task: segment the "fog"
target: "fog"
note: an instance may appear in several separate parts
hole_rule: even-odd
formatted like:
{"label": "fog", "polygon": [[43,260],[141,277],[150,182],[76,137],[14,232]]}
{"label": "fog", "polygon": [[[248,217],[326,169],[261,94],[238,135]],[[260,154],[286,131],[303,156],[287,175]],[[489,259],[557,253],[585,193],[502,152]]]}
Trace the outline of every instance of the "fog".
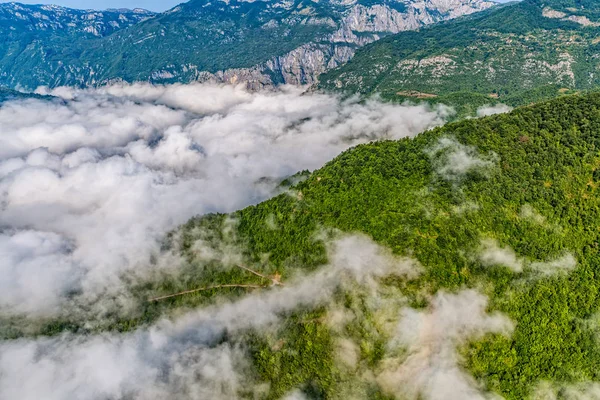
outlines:
{"label": "fog", "polygon": [[[57,97],[52,100],[29,99],[4,103],[0,106],[0,257],[7,262],[0,263],[0,317],[55,318],[72,311],[75,303],[95,317],[107,312],[124,313],[135,304],[122,277],[132,272],[141,277],[157,268],[177,269],[178,257],[156,259],[163,236],[191,217],[212,212],[230,212],[261,201],[281,192],[278,182],[300,170],[315,170],[344,150],[373,140],[402,138],[442,124],[452,111],[448,108],[361,102],[320,94],[303,94],[301,89],[285,87],[277,91],[250,93],[240,86],[196,85],[154,86],[139,83],[84,90],[65,88],[37,91]],[[235,339],[224,341],[224,336],[242,334],[249,329],[265,329],[298,307],[328,304],[339,285],[376,286],[377,279],[388,274],[413,277],[421,273],[417,262],[397,258],[365,237],[352,235],[327,243],[330,263],[312,275],[292,277],[281,287],[259,289],[237,300],[203,308],[126,334],[109,333],[81,336],[67,333],[54,337],[0,342],[0,398],[65,400],[76,399],[233,399],[240,389],[259,390],[248,377],[249,361],[243,343]],[[239,252],[225,244],[215,251],[207,249],[209,257],[238,258]],[[299,398],[300,392],[290,392],[289,398]]]}
{"label": "fog", "polygon": [[193,85],[156,86],[137,84],[117,85],[91,90],[64,88],[37,91],[59,97],[52,101],[31,99],[4,103],[0,109],[0,254],[7,262],[0,265],[0,314],[53,315],[64,309],[65,296],[83,303],[94,303],[103,298],[112,298],[116,309],[127,309],[130,299],[125,296],[121,276],[127,270],[142,274],[163,235],[195,215],[213,212],[229,212],[264,200],[275,194],[280,180],[301,170],[318,168],[347,148],[373,140],[411,136],[442,123],[451,112],[447,107],[401,106],[370,101],[344,100],[326,94],[303,94],[300,88],[286,87],[276,91],[251,93],[239,86]]}
{"label": "fog", "polygon": [[[258,384],[247,377],[248,359],[242,346],[233,339],[225,342],[223,338],[242,333],[248,329],[264,329],[277,323],[282,315],[303,306],[328,305],[336,288],[358,284],[367,285],[375,279],[390,275],[413,277],[420,273],[420,266],[411,259],[395,257],[365,236],[343,236],[328,244],[329,263],[316,273],[287,282],[285,287],[276,287],[255,292],[235,301],[191,311],[174,320],[163,319],[154,325],[128,334],[105,334],[86,336],[67,334],[55,338],[25,339],[0,343],[0,398],[29,400],[46,399],[51,400],[125,398],[138,400],[179,399],[234,399],[242,387],[246,392],[259,389]],[[303,398],[299,392],[294,392],[287,397],[294,400]]]}
{"label": "fog", "polygon": [[453,137],[444,136],[439,139],[435,145],[431,147],[426,151],[430,158],[435,172],[437,176],[454,184],[460,184],[469,173],[476,173],[486,175],[494,165],[496,158],[496,154],[480,154],[478,150],[472,146],[462,144]]}
{"label": "fog", "polygon": [[407,308],[403,310],[395,338],[389,345],[407,348],[406,356],[398,360],[389,360],[387,369],[378,376],[378,381],[385,390],[398,398],[413,400],[423,399],[430,400],[460,399],[465,400],[479,400],[499,398],[494,394],[485,392],[469,374],[462,369],[458,349],[468,341],[478,339],[489,333],[510,334],[513,328],[512,321],[500,313],[487,313],[487,298],[474,290],[464,290],[456,294],[441,292],[434,297],[428,310],[422,311]]}

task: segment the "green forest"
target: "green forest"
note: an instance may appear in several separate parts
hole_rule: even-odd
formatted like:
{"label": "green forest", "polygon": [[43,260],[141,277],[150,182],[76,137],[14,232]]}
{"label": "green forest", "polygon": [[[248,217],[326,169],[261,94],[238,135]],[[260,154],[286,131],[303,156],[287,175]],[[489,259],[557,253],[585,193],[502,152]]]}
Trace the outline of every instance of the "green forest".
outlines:
{"label": "green forest", "polygon": [[[475,114],[476,109],[484,105],[502,103],[515,107],[582,91],[595,90],[599,84],[596,72],[600,30],[596,21],[600,20],[600,10],[596,1],[524,0],[424,28],[418,31],[391,35],[358,50],[354,58],[347,63],[320,76],[320,88],[350,94],[377,95],[395,102],[410,100],[454,105],[462,116]],[[567,18],[587,18],[588,24],[575,22]],[[545,17],[549,10],[565,17]]]}
{"label": "green forest", "polygon": [[[22,22],[16,27],[0,24],[3,37],[0,41],[0,63],[3,73],[0,77],[4,85],[33,89],[41,85],[54,87],[63,85],[86,86],[114,80],[122,80],[130,82],[159,80],[163,83],[192,82],[199,79],[198,73],[215,72],[233,68],[247,68],[266,61],[275,55],[284,54],[308,42],[323,37],[335,29],[324,22],[308,24],[302,22],[304,16],[298,13],[304,6],[301,1],[295,1],[290,9],[272,7],[266,2],[236,2],[230,7],[223,7],[223,3],[194,0],[182,4],[172,12],[162,13],[126,28],[97,37],[77,31],[30,31],[30,27]],[[312,3],[312,12],[322,21],[337,15],[342,8],[333,3]],[[177,69],[183,75],[159,78],[160,72],[173,72]]]}
{"label": "green forest", "polygon": [[[560,399],[562,388],[599,380],[600,288],[599,222],[600,214],[600,94],[570,96],[517,109],[511,113],[452,123],[400,141],[381,141],[352,148],[310,175],[306,172],[281,184],[282,195],[229,215],[215,214],[194,218],[166,237],[161,251],[182,256],[181,272],[139,281],[132,276],[130,290],[140,306],[128,317],[106,315],[99,324],[70,319],[44,321],[33,327],[17,318],[0,323],[3,338],[59,334],[68,331],[84,334],[105,331],[127,332],[156,321],[160,317],[174,317],[187,310],[234,299],[259,291],[270,292],[300,276],[327,269],[329,241],[346,234],[365,235],[396,256],[414,258],[423,270],[416,278],[392,274],[377,278],[377,296],[387,305],[398,301],[416,310],[428,310],[435,295],[473,289],[488,297],[487,313],[503,313],[515,326],[510,334],[488,333],[459,345],[460,366],[470,373],[486,392],[493,392],[507,399],[529,399],[543,381],[555,386]],[[252,360],[251,375],[255,382],[271,382],[260,398],[278,398],[298,387],[311,398],[348,398],[348,393],[374,399],[393,398],[376,380],[364,378],[384,370],[391,356],[391,335],[382,311],[370,303],[372,294],[363,284],[339,285],[328,304],[299,308],[284,316],[284,323],[275,332],[249,331],[222,338],[243,346]],[[511,249],[515,259],[493,262],[480,255],[482,244],[494,242],[498,249]],[[351,367],[339,364],[337,345],[351,340],[359,349],[356,363]],[[334,326],[330,322],[333,309],[354,317]],[[198,250],[198,243],[214,252],[209,258]],[[239,393],[240,398],[252,398],[257,393]],[[240,254],[227,262],[226,254]]]}

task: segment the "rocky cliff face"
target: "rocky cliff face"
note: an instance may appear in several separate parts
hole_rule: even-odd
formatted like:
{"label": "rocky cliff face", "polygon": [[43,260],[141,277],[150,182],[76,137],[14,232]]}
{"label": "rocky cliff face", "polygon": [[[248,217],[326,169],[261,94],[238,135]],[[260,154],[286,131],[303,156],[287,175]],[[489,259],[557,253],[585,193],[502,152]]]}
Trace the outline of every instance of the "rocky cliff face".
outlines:
{"label": "rocky cliff face", "polygon": [[419,32],[405,32],[380,40],[357,53],[352,62],[320,76],[318,88],[325,90],[337,90],[347,93],[369,95],[376,93],[385,98],[397,100],[418,98],[443,103],[461,102],[467,112],[473,112],[477,107],[498,102],[514,106],[518,106],[582,90],[596,90],[600,85],[600,57],[597,50],[600,34],[600,4],[597,0],[581,1],[578,8],[573,8],[570,2],[563,0],[524,0],[464,19],[437,25]]}
{"label": "rocky cliff face", "polygon": [[28,32],[37,34],[59,32],[64,35],[69,33],[99,37],[110,35],[116,31],[140,22],[155,15],[155,13],[142,9],[111,9],[103,11],[89,10],[79,10],[53,5],[30,5],[15,3],[0,4],[0,32],[7,34]]}
{"label": "rocky cliff face", "polygon": [[263,64],[250,68],[227,70],[212,74],[206,73],[199,76],[199,80],[232,83],[247,82],[248,86],[255,89],[276,84],[311,85],[318,81],[319,75],[330,69],[335,68],[347,62],[354,56],[356,49],[379,39],[387,35],[409,30],[416,30],[423,26],[484,10],[496,4],[485,0],[406,0],[372,5],[366,5],[353,1],[343,3],[347,8],[342,14],[335,32],[317,41],[305,44],[284,55],[275,57]]}
{"label": "rocky cliff face", "polygon": [[141,10],[76,10],[52,6],[28,6],[15,3],[0,5],[0,32],[5,40],[0,41],[0,85],[33,90],[40,86],[96,86],[116,81],[165,83],[203,81],[239,83],[244,82],[252,89],[281,84],[303,85],[315,83],[320,74],[347,62],[354,56],[356,49],[390,34],[417,29],[425,25],[486,9],[495,4],[488,0],[270,0],[259,1],[239,0],[191,0],[163,13],[155,15]]}

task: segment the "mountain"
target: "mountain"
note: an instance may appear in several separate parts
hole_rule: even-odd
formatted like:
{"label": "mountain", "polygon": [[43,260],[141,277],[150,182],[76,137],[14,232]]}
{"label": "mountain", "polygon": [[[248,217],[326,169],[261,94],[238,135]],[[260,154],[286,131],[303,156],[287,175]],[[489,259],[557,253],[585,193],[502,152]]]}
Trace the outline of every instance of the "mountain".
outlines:
{"label": "mountain", "polygon": [[[600,188],[600,94],[567,97],[516,110],[512,113],[454,123],[399,141],[385,141],[362,145],[344,153],[282,195],[230,215],[217,214],[194,218],[166,239],[163,250],[186,261],[184,270],[132,285],[132,295],[143,304],[132,319],[116,321],[105,329],[126,332],[182,310],[206,307],[262,290],[261,307],[267,307],[268,293],[284,293],[291,302],[294,278],[304,274],[319,288],[332,277],[337,282],[375,270],[380,274],[332,291],[325,306],[303,306],[283,316],[282,323],[272,330],[223,333],[215,340],[215,348],[226,342],[245,351],[252,362],[246,379],[235,397],[276,399],[298,388],[310,398],[397,398],[407,389],[407,398],[488,398],[491,391],[507,399],[556,398],[556,393],[566,393],[568,398],[594,398],[584,395],[600,379],[598,331],[600,257],[599,250]],[[224,249],[241,248],[247,269],[234,268],[205,257],[200,249],[214,248],[215,254]],[[66,330],[86,334],[85,321],[52,322],[42,333],[55,336]],[[391,271],[384,273],[388,253],[413,259],[421,274],[405,276],[408,259],[397,258]],[[335,260],[330,258],[330,240],[353,234]],[[338,262],[346,268],[340,276],[326,274]],[[264,286],[264,277],[286,285],[285,289]],[[260,395],[245,388],[262,387]],[[371,239],[384,249],[373,250]],[[403,337],[397,326],[410,330]],[[311,290],[307,283],[299,289]]]}
{"label": "mountain", "polygon": [[156,16],[139,10],[123,13],[112,11],[100,12],[73,10],[49,6],[1,5],[3,18],[0,23],[4,36],[0,50],[0,85],[33,89],[39,86],[96,85],[116,80],[163,82],[186,82],[198,80],[213,80],[231,82],[245,81],[256,87],[281,83],[301,84],[314,82],[320,73],[344,63],[352,57],[357,48],[391,33],[418,28],[425,25],[486,9],[495,4],[486,0],[355,0],[309,1],[305,0],[227,1],[192,0]]}
{"label": "mountain", "polygon": [[50,96],[46,96],[30,93],[25,93],[2,87],[0,87],[0,104],[6,101],[18,99],[36,98],[37,99],[47,98],[48,99],[53,98]]}
{"label": "mountain", "polygon": [[501,102],[514,106],[579,90],[596,89],[600,84],[600,61],[597,55],[600,43],[600,3],[592,0],[526,0],[493,9],[463,19],[441,24],[416,32],[406,32],[387,37],[360,50],[351,62],[328,73],[321,77],[321,88],[368,94],[379,93],[386,98],[400,100],[409,98],[457,104],[468,103],[478,105]]}
{"label": "mountain", "polygon": [[[153,16],[154,13],[144,10],[108,10],[104,11],[84,10],[77,10],[51,5],[28,5],[16,3],[1,3],[0,9],[0,85],[16,88],[34,88],[40,85],[28,85],[35,81],[41,65],[51,67],[43,73],[49,77],[57,73],[61,62],[56,58],[59,53],[76,53],[87,46],[90,41],[110,35],[119,30],[133,25]],[[50,58],[57,61],[55,63],[49,62]],[[73,66],[64,66],[67,70]]]}
{"label": "mountain", "polygon": [[[53,34],[63,36],[71,35],[100,37],[109,35],[117,31],[142,21],[155,15],[155,13],[142,9],[111,9],[103,11],[73,9],[52,5],[31,5],[16,3],[1,3],[0,8],[0,29],[3,35],[10,35],[10,40],[18,40],[21,35],[32,34]],[[37,37],[39,41],[44,37]]]}

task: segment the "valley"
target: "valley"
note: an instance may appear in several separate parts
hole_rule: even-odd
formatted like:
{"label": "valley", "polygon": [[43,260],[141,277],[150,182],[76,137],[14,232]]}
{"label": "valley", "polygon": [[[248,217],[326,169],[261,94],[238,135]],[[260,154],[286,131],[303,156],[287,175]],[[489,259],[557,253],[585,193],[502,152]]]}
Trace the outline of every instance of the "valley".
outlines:
{"label": "valley", "polygon": [[499,3],[483,0],[303,0],[229,1],[191,0],[168,10],[146,11],[141,0],[131,9],[84,10],[46,4],[0,3],[0,231],[0,399],[97,400],[326,400],[593,400],[600,394],[600,84],[600,3],[594,0],[528,0]]}

